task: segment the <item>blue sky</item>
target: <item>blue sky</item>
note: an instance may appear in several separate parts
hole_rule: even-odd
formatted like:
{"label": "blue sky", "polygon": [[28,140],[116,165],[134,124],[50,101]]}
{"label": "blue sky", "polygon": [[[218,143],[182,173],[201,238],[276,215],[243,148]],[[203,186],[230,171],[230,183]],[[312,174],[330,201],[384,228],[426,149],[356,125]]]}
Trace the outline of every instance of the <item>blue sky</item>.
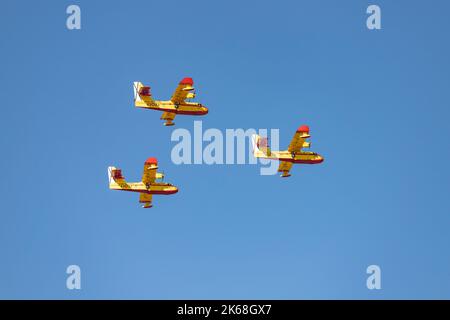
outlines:
{"label": "blue sky", "polygon": [[[449,226],[450,222],[449,118],[450,48],[448,40],[450,4],[446,1],[246,1],[138,1],[115,3],[104,1],[7,1],[2,4],[0,55],[2,68],[0,74],[2,174],[0,240],[0,298],[55,298],[60,299],[133,298],[144,299],[195,298],[335,299],[450,298]],[[202,119],[204,128],[280,128],[280,146],[287,146],[298,125],[310,124],[313,150],[326,157],[323,165],[293,167],[291,179],[259,175],[258,165],[174,165],[170,158],[172,129],[181,128],[193,129],[193,121]],[[132,81],[139,80],[151,85],[154,97],[169,98],[179,80],[186,76],[194,77],[198,99],[211,109],[203,118],[177,117],[175,127],[163,127],[158,113],[132,107]],[[167,180],[180,187],[178,195],[154,197],[154,209],[141,210],[137,195],[108,190],[106,168],[112,164],[122,168],[127,180],[139,180],[144,160],[151,156],[157,157]],[[67,31],[65,10],[70,3],[81,6],[82,30]],[[66,290],[66,266],[77,263],[82,270],[82,290]],[[382,11],[382,30],[371,31],[366,28],[367,5],[378,4]],[[366,268],[373,263],[382,269],[382,290],[366,289]]]}

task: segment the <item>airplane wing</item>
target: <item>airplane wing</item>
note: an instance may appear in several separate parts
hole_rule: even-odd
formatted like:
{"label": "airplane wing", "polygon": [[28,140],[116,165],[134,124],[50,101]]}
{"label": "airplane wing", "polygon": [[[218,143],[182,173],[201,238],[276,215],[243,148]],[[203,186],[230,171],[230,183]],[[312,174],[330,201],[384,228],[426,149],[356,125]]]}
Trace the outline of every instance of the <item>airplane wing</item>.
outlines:
{"label": "airplane wing", "polygon": [[289,173],[291,169],[293,164],[292,162],[280,161],[279,167],[278,168],[278,172],[282,172],[282,177],[289,177],[290,175]]}
{"label": "airplane wing", "polygon": [[288,151],[292,153],[296,153],[300,152],[302,148],[309,148],[310,144],[309,142],[305,142],[305,139],[310,137],[309,132],[309,127],[305,125],[303,125],[298,128],[288,148]]}
{"label": "airplane wing", "polygon": [[175,105],[185,102],[186,99],[194,98],[195,96],[194,91],[193,82],[192,78],[183,78],[185,79],[181,80],[174,93],[172,97],[171,96],[171,100]]}
{"label": "airplane wing", "polygon": [[142,179],[142,182],[147,185],[152,184],[155,180],[157,177],[157,169],[158,167],[156,158],[149,158],[145,161]]}
{"label": "airplane wing", "polygon": [[140,195],[139,202],[143,204],[143,208],[151,208],[152,206],[152,194],[142,193],[140,193]]}

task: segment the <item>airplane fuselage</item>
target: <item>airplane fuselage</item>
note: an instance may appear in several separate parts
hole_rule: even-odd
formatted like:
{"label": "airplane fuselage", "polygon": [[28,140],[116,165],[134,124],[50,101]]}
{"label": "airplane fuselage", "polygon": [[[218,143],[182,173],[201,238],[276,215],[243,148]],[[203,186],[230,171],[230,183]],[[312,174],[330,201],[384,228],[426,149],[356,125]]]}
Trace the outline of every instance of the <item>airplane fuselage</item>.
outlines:
{"label": "airplane fuselage", "polygon": [[277,160],[295,163],[308,164],[317,164],[323,162],[323,157],[318,154],[314,152],[303,151],[300,153],[293,154],[286,150],[284,151],[271,151],[269,156],[263,153],[264,152],[259,151],[255,156],[268,159]]}
{"label": "airplane fuselage", "polygon": [[178,188],[168,183],[159,182],[155,182],[150,185],[146,185],[142,182],[124,182],[119,184],[115,182],[110,184],[110,189],[117,190],[135,192],[151,194],[170,195],[178,192]]}
{"label": "airplane fuselage", "polygon": [[143,101],[136,101],[136,107],[144,108],[149,109],[178,114],[187,115],[196,115],[200,116],[208,113],[208,108],[199,103],[193,102],[184,102],[181,104],[175,105],[171,100],[165,101],[159,101],[157,100],[152,103],[146,103]]}

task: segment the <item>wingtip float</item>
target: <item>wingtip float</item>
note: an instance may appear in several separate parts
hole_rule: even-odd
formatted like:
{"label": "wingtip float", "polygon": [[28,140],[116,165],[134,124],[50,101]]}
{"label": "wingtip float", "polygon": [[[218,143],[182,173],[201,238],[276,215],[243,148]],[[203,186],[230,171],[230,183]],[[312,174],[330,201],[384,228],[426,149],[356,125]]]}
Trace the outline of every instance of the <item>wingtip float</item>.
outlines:
{"label": "wingtip float", "polygon": [[133,84],[134,94],[134,101],[135,107],[155,110],[163,112],[160,119],[165,120],[164,125],[167,126],[172,126],[175,124],[173,121],[176,115],[193,115],[197,116],[206,115],[208,112],[208,108],[200,103],[191,101],[188,100],[195,98],[195,92],[193,78],[186,77],[181,80],[178,85],[170,100],[154,100],[151,93],[151,88],[136,80]]}

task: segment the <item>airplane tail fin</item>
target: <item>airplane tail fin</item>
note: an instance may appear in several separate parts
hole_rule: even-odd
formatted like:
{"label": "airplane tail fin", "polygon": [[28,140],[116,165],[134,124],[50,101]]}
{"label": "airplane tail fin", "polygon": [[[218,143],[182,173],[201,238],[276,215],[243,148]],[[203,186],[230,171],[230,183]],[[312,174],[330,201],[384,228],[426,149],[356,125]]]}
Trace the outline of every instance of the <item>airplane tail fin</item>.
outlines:
{"label": "airplane tail fin", "polygon": [[252,139],[253,151],[254,157],[266,157],[271,155],[271,151],[269,145],[268,147],[268,143],[267,138],[263,138],[256,134],[254,134],[253,136],[252,134]]}
{"label": "airplane tail fin", "polygon": [[136,107],[143,107],[154,104],[154,101],[151,94],[151,88],[148,86],[144,86],[144,84],[140,82],[135,81],[133,84],[134,98],[134,102]]}
{"label": "airplane tail fin", "polygon": [[122,173],[121,169],[115,168],[117,167],[109,166],[108,169],[109,187],[111,188],[115,185],[113,184],[117,184],[120,182],[125,182],[125,179]]}
{"label": "airplane tail fin", "polygon": [[259,135],[255,134],[253,134],[252,137],[252,143],[253,153],[255,157],[257,157],[257,153],[259,152],[258,144],[260,137]]}

